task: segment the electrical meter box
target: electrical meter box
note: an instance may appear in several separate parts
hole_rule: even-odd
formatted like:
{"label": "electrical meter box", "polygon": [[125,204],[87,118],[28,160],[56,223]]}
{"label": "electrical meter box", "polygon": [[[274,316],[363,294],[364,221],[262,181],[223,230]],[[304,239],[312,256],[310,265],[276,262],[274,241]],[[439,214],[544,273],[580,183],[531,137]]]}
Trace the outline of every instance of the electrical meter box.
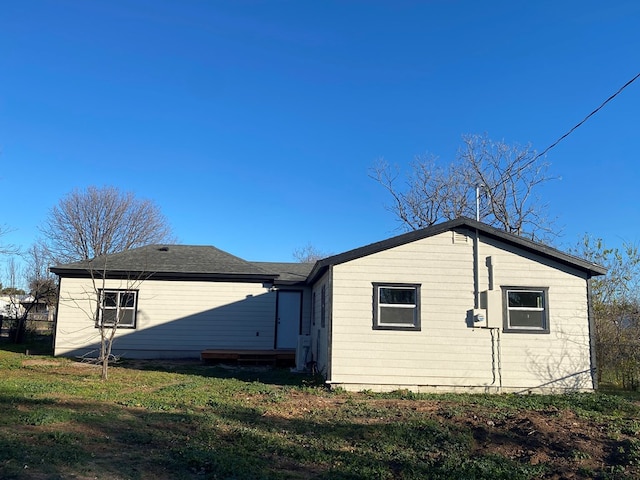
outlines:
{"label": "electrical meter box", "polygon": [[487,313],[485,309],[474,309],[473,312],[473,327],[476,328],[482,328],[487,327]]}

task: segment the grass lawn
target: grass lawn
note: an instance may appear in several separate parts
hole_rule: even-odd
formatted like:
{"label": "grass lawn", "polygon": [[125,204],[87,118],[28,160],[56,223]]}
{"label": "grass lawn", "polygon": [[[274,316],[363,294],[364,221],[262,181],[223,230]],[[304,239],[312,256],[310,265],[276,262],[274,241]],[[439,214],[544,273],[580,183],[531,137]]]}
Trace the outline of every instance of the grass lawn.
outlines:
{"label": "grass lawn", "polygon": [[265,478],[288,479],[522,479],[601,478],[606,479],[640,478],[640,400],[615,394],[553,396],[477,395],[415,395],[404,391],[392,394],[350,393],[328,390],[315,379],[275,369],[208,366],[193,362],[126,362],[110,370],[110,381],[101,382],[99,368],[65,359],[28,355],[0,349],[0,479],[246,479]]}

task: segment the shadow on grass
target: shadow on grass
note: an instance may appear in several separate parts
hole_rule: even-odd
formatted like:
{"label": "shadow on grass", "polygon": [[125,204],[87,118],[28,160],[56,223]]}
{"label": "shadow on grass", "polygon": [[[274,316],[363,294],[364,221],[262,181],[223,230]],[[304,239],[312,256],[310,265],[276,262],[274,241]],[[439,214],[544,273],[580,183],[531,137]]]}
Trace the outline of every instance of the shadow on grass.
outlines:
{"label": "shadow on grass", "polygon": [[508,459],[490,455],[474,455],[472,432],[466,428],[458,429],[424,418],[395,423],[392,419],[364,422],[357,418],[343,418],[339,412],[309,412],[305,418],[292,418],[285,415],[266,415],[262,408],[214,402],[199,411],[163,412],[103,403],[44,400],[5,395],[0,398],[0,408],[5,414],[0,421],[0,476],[5,479],[58,478],[74,475],[100,478],[157,479],[218,478],[250,479],[257,478],[316,478],[320,479],[423,478],[527,479],[541,473],[542,468],[519,464]]}
{"label": "shadow on grass", "polygon": [[53,355],[53,339],[51,335],[41,335],[37,336],[31,337],[26,341],[22,343],[15,343],[6,338],[0,338],[0,350],[16,353],[31,355],[45,355],[49,356]]}
{"label": "shadow on grass", "polygon": [[[215,364],[205,363],[196,359],[167,359],[145,360],[129,359],[123,358],[111,366],[132,370],[153,371],[201,376],[205,378],[232,379],[248,382],[259,382],[272,385],[305,387],[310,386],[324,386],[324,380],[321,376],[302,373],[292,372],[290,368],[266,366],[241,366],[221,363]],[[31,356],[45,356],[53,358],[53,345],[51,336],[47,336],[23,343],[17,344],[4,339],[0,339],[0,351],[4,351]],[[74,359],[81,362],[81,359]]]}
{"label": "shadow on grass", "polygon": [[319,375],[313,375],[306,373],[291,372],[291,368],[266,366],[241,366],[234,364],[210,364],[195,360],[188,359],[182,360],[133,360],[123,359],[116,365],[121,368],[148,371],[156,371],[201,376],[206,378],[231,379],[247,382],[258,382],[272,385],[305,387],[310,386],[324,386],[324,379]]}

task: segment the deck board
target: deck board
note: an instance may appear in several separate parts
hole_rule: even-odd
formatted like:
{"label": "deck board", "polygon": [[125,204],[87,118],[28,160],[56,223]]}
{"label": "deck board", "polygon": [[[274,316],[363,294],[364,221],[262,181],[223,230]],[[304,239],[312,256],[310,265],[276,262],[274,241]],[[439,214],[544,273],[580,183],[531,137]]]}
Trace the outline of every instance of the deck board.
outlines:
{"label": "deck board", "polygon": [[276,350],[234,350],[208,349],[202,351],[200,355],[202,361],[206,361],[213,362],[217,361],[222,362],[229,361],[236,362],[240,364],[271,364],[275,365],[288,364],[294,365],[295,361],[295,350],[286,350],[282,349]]}

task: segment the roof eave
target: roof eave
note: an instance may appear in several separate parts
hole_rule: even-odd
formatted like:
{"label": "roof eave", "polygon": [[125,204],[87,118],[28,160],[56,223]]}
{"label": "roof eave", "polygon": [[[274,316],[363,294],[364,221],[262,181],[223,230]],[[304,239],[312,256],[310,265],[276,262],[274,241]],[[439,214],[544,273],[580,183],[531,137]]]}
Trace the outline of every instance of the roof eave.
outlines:
{"label": "roof eave", "polygon": [[458,228],[464,228],[476,230],[482,233],[518,246],[532,252],[543,255],[565,264],[585,271],[589,277],[603,275],[608,272],[604,267],[568,254],[534,241],[506,232],[469,218],[461,217],[460,218],[403,234],[320,260],[314,266],[307,279],[307,283],[312,283],[331,265],[336,265],[382,251]]}
{"label": "roof eave", "polygon": [[218,273],[152,272],[115,270],[111,270],[104,272],[100,270],[80,269],[68,269],[53,267],[49,270],[58,276],[66,278],[94,278],[117,279],[125,279],[133,281],[152,280],[186,280],[195,281],[199,280],[222,281],[238,281],[255,283],[264,282],[273,282],[277,279],[277,275],[268,274],[234,273]]}

